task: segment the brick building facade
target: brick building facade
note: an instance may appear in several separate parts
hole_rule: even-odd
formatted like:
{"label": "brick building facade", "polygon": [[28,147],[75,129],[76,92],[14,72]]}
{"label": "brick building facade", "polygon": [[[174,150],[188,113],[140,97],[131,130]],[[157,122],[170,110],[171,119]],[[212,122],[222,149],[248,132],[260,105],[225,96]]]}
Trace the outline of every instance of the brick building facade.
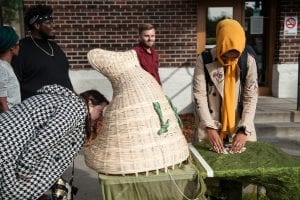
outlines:
{"label": "brick building facade", "polygon": [[[170,96],[181,112],[189,112],[191,108],[191,91],[192,79],[197,51],[199,52],[199,32],[199,21],[205,21],[199,11],[199,7],[211,4],[218,6],[234,6],[240,2],[239,10],[243,13],[244,0],[218,0],[214,1],[204,0],[99,0],[48,0],[44,1],[34,0],[23,0],[24,8],[36,4],[47,4],[52,6],[54,10],[55,28],[57,35],[56,39],[68,56],[72,68],[70,75],[75,89],[79,92],[92,88],[98,89],[108,97],[112,97],[112,90],[109,81],[99,73],[95,73],[89,66],[86,55],[89,50],[97,47],[109,50],[125,50],[133,48],[138,41],[137,36],[138,32],[137,28],[140,23],[153,23],[157,28],[157,37],[156,48],[160,57],[160,67],[159,71],[162,79],[164,92]],[[273,37],[275,40],[268,40],[267,43],[274,43],[264,50],[266,50],[268,68],[266,72],[268,76],[268,94],[277,97],[296,97],[297,93],[298,56],[300,52],[300,30],[299,26],[300,4],[298,0],[271,0],[267,5],[269,11],[274,13],[266,20],[275,24],[265,33],[270,34],[265,38]],[[298,32],[296,36],[284,36],[284,20],[285,16],[298,16]]]}
{"label": "brick building facade", "polygon": [[[276,32],[276,42],[274,54],[274,61],[272,69],[272,95],[276,97],[288,98],[292,97],[293,98],[297,97],[297,87],[299,66],[300,46],[300,25],[299,21],[300,17],[300,1],[296,0],[290,0],[292,1],[284,0],[279,0],[276,15],[276,30],[273,31]],[[289,16],[295,16],[298,18],[297,31],[297,35],[293,36],[288,36],[284,34],[284,29],[285,17]]]}
{"label": "brick building facade", "polygon": [[[300,1],[294,0],[291,1],[287,0],[280,0],[278,11],[277,25],[277,29],[275,59],[275,63],[298,63],[298,55],[300,52],[300,25],[299,21],[300,17]],[[298,16],[298,32],[297,36],[284,36],[284,20],[285,16]]]}
{"label": "brick building facade", "polygon": [[[45,3],[53,7],[58,41],[69,57],[72,68],[82,68],[89,67],[86,58],[86,52],[90,49],[98,47],[113,50],[122,50],[131,49],[137,42],[137,26],[141,23],[153,23],[157,28],[157,49],[160,55],[161,67],[179,67],[194,66],[195,62],[196,43],[197,11],[197,0],[129,0],[110,0],[102,1],[80,0],[49,0]],[[300,50],[300,35],[287,37],[283,36],[284,16],[300,16],[300,1],[294,0],[280,0],[278,5],[277,17],[275,59],[275,63],[297,63]],[[24,4],[25,8],[31,5],[38,4],[44,4],[45,1],[35,0],[24,0]]]}
{"label": "brick building facade", "polygon": [[[72,68],[76,69],[89,67],[86,57],[86,54],[90,49],[99,47],[109,50],[125,50],[133,48],[137,42],[138,29],[138,25],[142,23],[153,23],[157,29],[157,43],[156,47],[160,57],[161,67],[189,67],[194,66],[195,62],[196,43],[197,9],[197,1],[193,0],[171,0],[167,1],[163,0],[138,0],[134,1],[122,0],[106,0],[102,1],[80,0],[47,0],[47,4],[52,6],[54,10],[54,14],[55,28],[58,42],[66,52],[71,64]],[[24,0],[24,4],[25,8],[31,5],[38,4],[44,4],[45,1]]]}

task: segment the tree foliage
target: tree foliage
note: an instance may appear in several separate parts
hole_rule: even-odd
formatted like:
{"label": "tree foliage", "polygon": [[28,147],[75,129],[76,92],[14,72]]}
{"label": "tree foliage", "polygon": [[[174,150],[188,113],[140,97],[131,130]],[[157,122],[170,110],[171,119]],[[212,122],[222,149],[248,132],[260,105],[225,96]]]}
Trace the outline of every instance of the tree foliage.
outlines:
{"label": "tree foliage", "polygon": [[3,24],[11,24],[11,22],[17,19],[18,15],[17,16],[18,11],[22,6],[22,0],[0,0],[1,12],[2,15],[1,18],[3,20]]}

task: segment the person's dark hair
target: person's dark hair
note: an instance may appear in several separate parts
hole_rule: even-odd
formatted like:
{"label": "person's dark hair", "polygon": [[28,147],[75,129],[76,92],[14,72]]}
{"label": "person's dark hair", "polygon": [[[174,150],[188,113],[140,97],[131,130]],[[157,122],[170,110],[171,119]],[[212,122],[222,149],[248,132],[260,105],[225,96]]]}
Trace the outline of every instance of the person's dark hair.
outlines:
{"label": "person's dark hair", "polygon": [[48,15],[52,15],[53,11],[53,10],[51,6],[43,5],[35,5],[30,7],[29,7],[27,11],[25,13],[24,21],[26,26],[28,30],[33,30],[34,27],[33,24],[30,24],[30,20],[34,17],[38,15],[41,16]]}
{"label": "person's dark hair", "polygon": [[144,31],[154,29],[156,28],[151,24],[147,23],[143,24],[141,24],[138,29],[139,29],[139,34],[140,34]]}
{"label": "person's dark hair", "polygon": [[[87,102],[91,101],[91,102],[94,106],[99,105],[102,103],[105,103],[109,104],[108,100],[105,97],[105,96],[96,90],[87,90],[87,91],[80,93],[79,96],[84,100],[86,105],[89,111],[89,103]],[[88,111],[88,116],[86,119],[86,133],[87,137],[86,142],[90,141],[97,133],[96,132],[97,125],[96,122],[93,126],[92,124],[89,112]]]}
{"label": "person's dark hair", "polygon": [[88,90],[84,92],[79,95],[85,99],[85,100],[89,101],[89,100],[91,101],[93,105],[100,105],[100,104],[105,102],[105,103],[109,104],[108,100],[105,97],[105,96],[96,90]]}

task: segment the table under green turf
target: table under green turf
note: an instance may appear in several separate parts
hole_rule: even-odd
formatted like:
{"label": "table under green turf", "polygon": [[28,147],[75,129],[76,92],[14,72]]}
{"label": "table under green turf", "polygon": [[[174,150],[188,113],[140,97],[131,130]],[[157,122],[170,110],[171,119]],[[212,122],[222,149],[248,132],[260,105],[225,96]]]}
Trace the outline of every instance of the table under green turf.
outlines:
{"label": "table under green turf", "polygon": [[121,176],[116,176],[99,174],[100,183],[102,191],[102,196],[103,200],[174,200],[186,199],[182,196],[184,195],[189,198],[198,198],[199,200],[204,199],[205,187],[203,180],[198,175],[198,171],[193,164],[184,164],[179,167],[177,166],[174,170],[170,169],[166,172],[161,169],[157,175],[156,172],[150,173],[146,176],[146,174],[131,175]]}
{"label": "table under green turf", "polygon": [[300,200],[300,162],[279,149],[270,144],[261,142],[248,142],[246,145],[246,151],[240,154],[218,154],[210,150],[210,146],[206,143],[200,143],[190,146],[194,162],[199,170],[199,174],[207,179],[217,179],[225,181],[233,181],[238,182],[244,185],[251,184],[259,185],[265,187],[267,196],[271,200],[282,200],[286,199],[293,200]]}
{"label": "table under green turf", "polygon": [[[267,197],[272,200],[300,200],[300,162],[277,148],[270,144],[259,142],[246,144],[246,151],[240,154],[218,154],[209,150],[210,146],[205,143],[201,143],[190,145],[191,155],[190,163],[175,168],[174,170],[170,169],[166,172],[162,170],[157,174],[154,172],[148,175],[144,174],[135,175],[117,176],[99,174],[100,183],[102,191],[103,200],[153,200],[186,199],[184,195],[191,199],[205,199],[206,186],[203,180],[215,179],[223,181],[232,181],[240,183],[244,185],[249,184],[264,186],[266,190]],[[211,189],[207,187],[207,192]]]}

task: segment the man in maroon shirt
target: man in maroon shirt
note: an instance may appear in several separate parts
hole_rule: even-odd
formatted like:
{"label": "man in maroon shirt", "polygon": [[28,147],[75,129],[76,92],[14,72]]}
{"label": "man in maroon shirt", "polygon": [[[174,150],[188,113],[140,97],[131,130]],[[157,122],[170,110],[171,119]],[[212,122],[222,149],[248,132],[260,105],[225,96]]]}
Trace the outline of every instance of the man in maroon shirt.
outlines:
{"label": "man in maroon shirt", "polygon": [[139,45],[134,48],[137,54],[140,64],[144,70],[151,74],[157,81],[161,86],[161,84],[160,77],[158,72],[159,62],[159,58],[157,53],[153,47],[154,46],[155,38],[155,29],[153,25],[149,24],[141,24],[139,28]]}

